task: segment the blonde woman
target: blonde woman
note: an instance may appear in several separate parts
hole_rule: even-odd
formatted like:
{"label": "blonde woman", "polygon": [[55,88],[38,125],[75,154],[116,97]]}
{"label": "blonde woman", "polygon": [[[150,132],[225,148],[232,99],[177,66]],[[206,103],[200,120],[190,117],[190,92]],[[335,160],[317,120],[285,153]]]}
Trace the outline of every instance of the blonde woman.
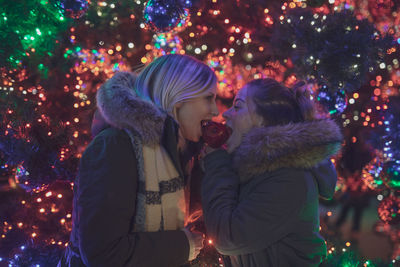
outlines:
{"label": "blonde woman", "polygon": [[201,122],[219,114],[214,100],[217,80],[212,70],[204,64],[189,56],[177,55],[167,55],[156,59],[139,73],[137,77],[132,73],[117,73],[98,90],[97,97],[98,117],[103,118],[107,125],[93,127],[95,137],[82,156],[74,190],[73,227],[69,245],[58,266],[141,266],[146,267],[159,266],[179,266],[196,257],[202,247],[203,237],[201,233],[194,233],[184,227],[185,212],[184,181],[184,167],[180,164],[179,153],[184,150],[187,141],[198,142],[201,136]]}

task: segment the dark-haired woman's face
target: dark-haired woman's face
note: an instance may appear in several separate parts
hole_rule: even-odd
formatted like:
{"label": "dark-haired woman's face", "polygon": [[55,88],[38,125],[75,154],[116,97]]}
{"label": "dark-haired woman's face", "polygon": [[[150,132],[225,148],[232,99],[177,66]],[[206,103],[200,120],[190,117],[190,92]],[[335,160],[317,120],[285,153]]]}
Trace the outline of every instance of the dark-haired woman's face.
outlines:
{"label": "dark-haired woman's face", "polygon": [[239,90],[235,97],[232,107],[223,113],[223,118],[224,117],[226,121],[226,125],[233,129],[232,134],[228,140],[226,144],[227,144],[228,152],[230,153],[236,148],[240,145],[243,136],[251,129],[257,126],[262,126],[262,121],[261,117],[257,114],[255,112],[254,104],[248,96],[248,88],[246,86]]}

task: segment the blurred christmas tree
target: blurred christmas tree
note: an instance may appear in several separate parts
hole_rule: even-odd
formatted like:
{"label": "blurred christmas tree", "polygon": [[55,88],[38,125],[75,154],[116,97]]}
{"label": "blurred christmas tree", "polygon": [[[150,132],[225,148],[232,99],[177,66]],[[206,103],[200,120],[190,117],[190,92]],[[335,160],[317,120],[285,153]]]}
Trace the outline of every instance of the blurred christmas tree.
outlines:
{"label": "blurred christmas tree", "polygon": [[[372,191],[384,196],[378,212],[386,227],[377,227],[377,231],[392,236],[398,236],[399,200],[399,117],[398,100],[400,81],[400,5],[394,0],[335,0],[309,1],[295,0],[283,1],[238,0],[136,1],[34,0],[2,1],[0,8],[0,107],[0,179],[1,183],[0,226],[0,262],[9,262],[13,266],[54,266],[58,256],[67,243],[71,227],[72,187],[79,158],[91,139],[90,126],[95,106],[95,95],[99,86],[117,71],[138,69],[160,55],[174,53],[191,55],[207,63],[215,72],[218,78],[218,103],[222,112],[229,105],[238,89],[250,80],[270,76],[290,86],[300,79],[306,80],[314,98],[320,105],[322,116],[332,116],[343,126],[348,146],[361,141],[358,135],[360,127],[370,138],[361,144],[374,148],[374,159],[356,162],[357,168],[362,170],[360,178]],[[335,256],[334,264],[366,264],[367,259],[358,258],[337,248],[346,246],[327,234],[330,254]],[[219,266],[218,255],[211,249],[193,264]],[[399,238],[391,238],[394,246],[392,260],[400,260]],[[339,173],[354,173],[353,164],[338,165]],[[341,190],[351,187],[351,181],[343,175]],[[347,159],[338,157],[336,162],[343,162]]]}

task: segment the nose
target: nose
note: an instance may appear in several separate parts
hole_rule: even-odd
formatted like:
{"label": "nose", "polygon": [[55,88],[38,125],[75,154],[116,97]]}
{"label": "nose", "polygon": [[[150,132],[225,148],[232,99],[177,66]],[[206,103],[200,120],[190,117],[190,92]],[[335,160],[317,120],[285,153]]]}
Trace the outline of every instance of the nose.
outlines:
{"label": "nose", "polygon": [[225,120],[229,118],[230,117],[230,113],[231,109],[230,107],[229,109],[225,111],[222,115]]}
{"label": "nose", "polygon": [[219,111],[217,107],[216,103],[214,100],[212,107],[212,111],[211,109],[212,116],[217,116],[219,115]]}

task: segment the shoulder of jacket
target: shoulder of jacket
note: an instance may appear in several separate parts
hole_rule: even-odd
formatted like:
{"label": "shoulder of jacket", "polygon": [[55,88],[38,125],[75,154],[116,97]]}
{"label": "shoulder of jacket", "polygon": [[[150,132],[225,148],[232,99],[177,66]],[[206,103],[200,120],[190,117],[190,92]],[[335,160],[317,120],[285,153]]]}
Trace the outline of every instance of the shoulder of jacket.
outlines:
{"label": "shoulder of jacket", "polygon": [[253,176],[253,177],[249,182],[253,181],[257,183],[270,182],[276,182],[274,181],[282,182],[284,179],[287,183],[288,182],[292,181],[297,184],[303,184],[305,179],[302,179],[308,177],[307,176],[311,175],[311,171],[309,170],[297,168],[281,168],[276,170],[267,172]]}
{"label": "shoulder of jacket", "polygon": [[127,134],[125,130],[116,128],[114,127],[108,127],[100,132],[93,140],[100,139],[110,139],[108,140],[116,139],[125,140],[129,141],[130,139],[129,135]]}
{"label": "shoulder of jacket", "polygon": [[110,127],[103,130],[98,134],[96,135],[89,145],[90,146],[105,146],[112,145],[120,147],[131,147],[131,145],[133,145],[129,135],[128,134],[125,130],[112,127]]}

